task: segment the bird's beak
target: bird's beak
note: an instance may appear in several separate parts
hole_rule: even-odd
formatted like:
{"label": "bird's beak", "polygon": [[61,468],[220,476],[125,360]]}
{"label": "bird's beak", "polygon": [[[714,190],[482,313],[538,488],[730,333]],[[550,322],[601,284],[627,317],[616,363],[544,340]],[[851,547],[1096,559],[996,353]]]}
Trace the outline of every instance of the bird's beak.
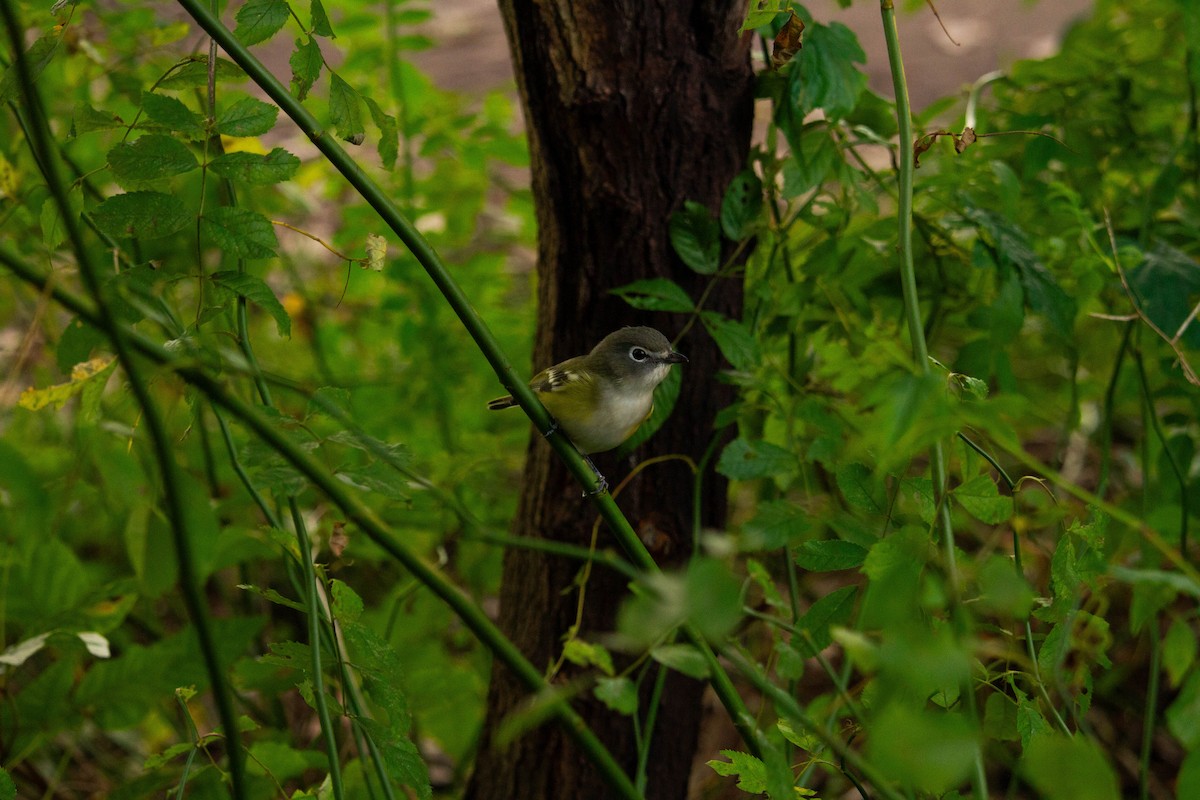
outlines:
{"label": "bird's beak", "polygon": [[671,351],[663,358],[664,362],[669,364],[678,363],[684,363],[688,362],[688,358],[679,352]]}

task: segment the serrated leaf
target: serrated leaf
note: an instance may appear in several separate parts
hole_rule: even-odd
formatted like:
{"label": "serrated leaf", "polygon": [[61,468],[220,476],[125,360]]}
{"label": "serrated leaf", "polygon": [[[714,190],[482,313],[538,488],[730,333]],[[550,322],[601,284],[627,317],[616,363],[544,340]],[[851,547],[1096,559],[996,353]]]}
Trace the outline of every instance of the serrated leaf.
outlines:
{"label": "serrated leaf", "polygon": [[243,151],[221,155],[210,162],[209,167],[218,174],[231,180],[258,185],[267,185],[282,182],[292,178],[300,166],[300,159],[280,146],[265,155]]}
{"label": "serrated leaf", "polygon": [[982,474],[975,476],[954,489],[951,494],[972,516],[988,524],[1001,524],[1013,515],[1013,502],[1011,497],[1000,495],[996,485],[988,475]]}
{"label": "serrated leaf", "polygon": [[752,794],[761,794],[767,791],[767,773],[765,764],[755,756],[737,751],[729,750],[720,750],[721,754],[730,760],[726,762],[713,759],[705,763],[718,774],[724,776],[738,776],[737,787],[743,791]]}
{"label": "serrated leaf", "polygon": [[274,127],[279,111],[277,107],[251,97],[244,97],[223,110],[217,116],[216,129],[219,134],[235,137],[249,137],[265,135]]}
{"label": "serrated leaf", "polygon": [[314,35],[325,37],[334,37],[334,33],[328,17],[323,5],[320,0],[310,0],[310,12],[312,31]]}
{"label": "serrated leaf", "polygon": [[335,616],[343,625],[356,622],[362,615],[365,607],[362,599],[349,585],[342,581],[335,579],[331,581],[330,591],[332,599],[332,608]]}
{"label": "serrated leaf", "polygon": [[835,590],[816,601],[804,615],[796,622],[796,627],[808,635],[794,637],[791,644],[805,657],[810,659],[833,642],[830,633],[831,627],[843,625],[849,620],[853,610],[857,587],[847,586]]}
{"label": "serrated leaf", "polygon": [[253,259],[274,257],[278,241],[270,221],[260,214],[245,208],[218,207],[206,212],[201,221],[201,231],[203,236],[209,239],[224,251],[234,256]]}
{"label": "serrated leaf", "polygon": [[380,130],[380,138],[378,148],[381,162],[385,169],[390,170],[394,168],[398,155],[398,126],[395,117],[384,112],[375,100],[368,96],[361,96],[366,104],[376,127]]}
{"label": "serrated leaf", "polygon": [[121,143],[112,148],[107,155],[108,163],[117,179],[123,184],[133,184],[183,174],[198,168],[199,164],[194,154],[179,139],[163,134],[147,134],[131,143]]}
{"label": "serrated leaf", "polygon": [[720,267],[720,233],[719,228],[710,211],[702,204],[692,201],[685,201],[684,206],[672,215],[669,225],[669,237],[673,247],[683,262],[696,272],[703,274],[715,274]]}
{"label": "serrated leaf", "polygon": [[306,97],[320,74],[323,64],[322,54],[319,45],[313,37],[305,39],[295,39],[295,48],[289,60],[291,71],[290,91],[299,100],[303,101]]}
{"label": "serrated leaf", "polygon": [[182,228],[194,219],[194,215],[187,210],[178,198],[160,192],[137,191],[112,196],[103,201],[90,212],[91,219],[104,233],[117,238],[133,237],[149,239],[166,236]]}
{"label": "serrated leaf", "polygon": [[797,467],[797,458],[795,454],[779,446],[760,440],[749,440],[740,437],[726,446],[718,462],[717,471],[721,474],[734,480],[748,480],[773,476],[792,471]]}
{"label": "serrated leaf", "polygon": [[[198,57],[171,73],[158,83],[158,90],[168,90],[203,87],[207,85],[209,79],[208,60],[207,55]],[[242,69],[227,59],[218,57],[214,70],[216,82],[232,81],[237,82],[246,80],[248,77]]]}
{"label": "serrated leaf", "polygon": [[788,546],[792,541],[808,532],[811,526],[807,513],[794,503],[784,500],[774,500],[760,504],[754,517],[742,525],[740,548],[745,551],[766,551]]}
{"label": "serrated leaf", "polygon": [[610,291],[623,299],[631,306],[638,309],[674,312],[691,312],[694,308],[694,303],[685,290],[673,281],[665,278],[641,279]]}
{"label": "serrated leaf", "polygon": [[298,611],[302,613],[307,613],[307,609],[304,604],[286,597],[274,589],[266,588],[266,589],[250,584],[238,584],[237,587],[262,597],[270,602]]}
{"label": "serrated leaf", "polygon": [[701,651],[693,645],[680,643],[659,645],[651,649],[650,654],[652,658],[667,667],[690,677],[700,680],[708,679],[710,669],[708,661]]}
{"label": "serrated leaf", "polygon": [[244,272],[230,271],[222,271],[209,276],[213,282],[254,303],[270,314],[275,321],[279,335],[290,338],[291,324],[290,317],[272,290],[262,279]]}
{"label": "serrated leaf", "polygon": [[262,42],[270,38],[282,28],[290,14],[286,0],[249,0],[239,9],[235,17],[237,23],[233,34],[244,44],[248,46]]}
{"label": "serrated leaf", "polygon": [[153,122],[170,130],[180,132],[190,139],[198,139],[203,137],[205,133],[200,115],[188,108],[183,102],[176,98],[151,92],[143,92],[141,105],[146,117]]}
{"label": "serrated leaf", "polygon": [[638,701],[636,687],[629,679],[622,677],[605,677],[598,680],[593,691],[594,695],[610,709],[624,715],[632,715],[637,711]]}
{"label": "serrated leaf", "polygon": [[721,228],[727,238],[733,241],[739,241],[752,233],[758,222],[763,207],[762,182],[751,168],[740,173],[732,180],[723,197],[720,212]]}
{"label": "serrated leaf", "polygon": [[844,540],[823,540],[803,542],[794,552],[794,559],[797,565],[806,570],[819,572],[849,569],[859,567],[865,562],[868,551],[861,546]]}
{"label": "serrated leaf", "polygon": [[361,144],[365,137],[365,130],[362,118],[362,101],[359,93],[337,74],[330,71],[331,83],[330,88],[329,111],[332,123],[338,134],[344,140],[355,145]]}
{"label": "serrated leaf", "polygon": [[992,210],[965,204],[961,213],[989,238],[1002,263],[1016,268],[1024,294],[1026,304],[1035,312],[1045,317],[1055,331],[1065,337],[1071,335],[1076,308],[1075,301],[1065,292],[1034,250],[1025,232],[1014,223]]}
{"label": "serrated leaf", "polygon": [[866,466],[858,463],[849,463],[838,468],[835,476],[837,485],[848,503],[856,508],[876,514],[884,513],[886,506],[886,497],[883,485]]}
{"label": "serrated leaf", "polygon": [[85,102],[76,103],[72,118],[71,135],[75,136],[97,130],[106,130],[124,127],[125,123],[121,117],[111,112],[98,110]]}
{"label": "serrated leaf", "polygon": [[[52,32],[37,38],[23,55],[23,60],[31,82],[36,84],[39,76],[53,58],[62,39],[63,26],[55,26]],[[5,55],[8,66],[0,80],[0,106],[18,98],[20,91],[17,76],[16,65],[9,60],[9,52],[6,47]]]}
{"label": "serrated leaf", "polygon": [[761,361],[758,344],[750,330],[744,323],[713,312],[701,312],[701,319],[706,329],[717,344],[722,354],[736,370],[749,371],[756,367]]}
{"label": "serrated leaf", "polygon": [[789,85],[791,97],[798,111],[795,118],[802,119],[814,110],[823,109],[827,119],[840,119],[853,110],[861,93],[867,84],[867,76],[854,65],[866,63],[866,56],[853,31],[837,22],[826,25],[815,23],[809,26],[803,52],[791,63]]}
{"label": "serrated leaf", "polygon": [[563,655],[565,659],[579,666],[594,666],[600,669],[606,676],[613,676],[615,671],[611,655],[607,649],[598,644],[581,640],[573,637],[565,643],[563,649]]}

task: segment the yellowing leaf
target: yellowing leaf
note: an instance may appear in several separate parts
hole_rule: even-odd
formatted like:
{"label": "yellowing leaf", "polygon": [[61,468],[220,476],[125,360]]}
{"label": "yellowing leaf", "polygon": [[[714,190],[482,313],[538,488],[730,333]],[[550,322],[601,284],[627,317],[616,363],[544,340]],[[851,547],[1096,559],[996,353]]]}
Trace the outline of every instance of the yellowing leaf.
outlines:
{"label": "yellowing leaf", "polygon": [[94,358],[74,366],[69,381],[41,389],[29,387],[21,395],[18,401],[20,407],[35,411],[52,404],[58,410],[72,397],[81,392],[93,381],[106,380],[115,365],[115,359],[111,356]]}
{"label": "yellowing leaf", "polygon": [[371,233],[367,234],[366,248],[367,258],[364,266],[374,271],[382,271],[384,267],[387,250],[387,242],[385,238],[377,234]]}

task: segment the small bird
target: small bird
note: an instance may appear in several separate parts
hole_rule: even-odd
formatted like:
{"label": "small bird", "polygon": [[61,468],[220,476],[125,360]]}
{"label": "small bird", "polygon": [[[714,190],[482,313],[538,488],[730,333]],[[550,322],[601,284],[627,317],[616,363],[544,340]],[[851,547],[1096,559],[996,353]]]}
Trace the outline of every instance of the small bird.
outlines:
{"label": "small bird", "polygon": [[[627,440],[652,413],[654,389],[666,378],[673,364],[687,362],[687,358],[673,349],[668,339],[657,330],[647,327],[625,327],[608,335],[586,355],[572,358],[541,371],[530,382],[530,387],[600,479],[599,493],[607,489],[607,483],[587,454],[611,450]],[[495,411],[516,405],[511,395],[489,401],[488,408]]]}

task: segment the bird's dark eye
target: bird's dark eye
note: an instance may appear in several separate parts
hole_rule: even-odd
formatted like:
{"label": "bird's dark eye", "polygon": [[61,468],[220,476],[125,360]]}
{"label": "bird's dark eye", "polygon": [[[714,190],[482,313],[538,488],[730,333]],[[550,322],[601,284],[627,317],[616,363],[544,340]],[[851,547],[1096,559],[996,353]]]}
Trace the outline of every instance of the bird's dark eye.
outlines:
{"label": "bird's dark eye", "polygon": [[646,360],[648,356],[647,352],[643,348],[634,346],[636,347],[631,348],[629,355],[635,362],[641,362]]}

